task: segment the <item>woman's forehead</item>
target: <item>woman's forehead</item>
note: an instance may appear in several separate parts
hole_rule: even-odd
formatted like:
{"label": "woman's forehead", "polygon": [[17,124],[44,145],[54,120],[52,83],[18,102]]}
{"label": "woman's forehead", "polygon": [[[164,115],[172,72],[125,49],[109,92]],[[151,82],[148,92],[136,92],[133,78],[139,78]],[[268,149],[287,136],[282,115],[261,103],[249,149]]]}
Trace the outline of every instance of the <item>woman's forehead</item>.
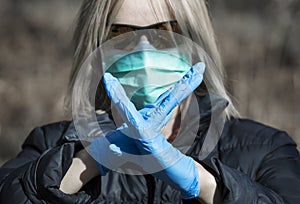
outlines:
{"label": "woman's forehead", "polygon": [[175,19],[171,17],[169,9],[167,5],[164,0],[124,0],[124,2],[121,7],[113,23],[118,24],[123,24],[141,26],[145,26],[154,24],[159,22],[163,22]]}

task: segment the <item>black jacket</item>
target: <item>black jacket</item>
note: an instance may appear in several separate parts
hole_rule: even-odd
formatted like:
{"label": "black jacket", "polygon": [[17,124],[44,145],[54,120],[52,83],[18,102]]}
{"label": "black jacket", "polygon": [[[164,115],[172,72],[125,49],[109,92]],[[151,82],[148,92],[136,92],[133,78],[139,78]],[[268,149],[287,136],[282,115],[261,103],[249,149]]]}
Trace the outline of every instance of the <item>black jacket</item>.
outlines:
{"label": "black jacket", "polygon": [[[59,122],[34,129],[30,134],[22,146],[22,150],[15,159],[9,161],[0,168],[0,203],[19,204],[28,203],[53,203],[57,204],[74,203],[194,203],[197,201],[181,201],[180,193],[161,181],[150,175],[140,176],[133,176],[112,172],[104,177],[96,177],[83,187],[78,194],[67,195],[59,191],[60,182],[71,164],[74,154],[82,148],[77,138],[66,134],[70,122]],[[204,159],[200,160],[199,156],[203,141],[203,137],[206,133],[208,127],[206,122],[201,123],[197,137],[187,154],[199,162],[214,175],[222,194],[222,203],[235,203],[240,204],[265,203],[276,204],[283,203],[296,204],[300,203],[300,158],[294,142],[286,133],[249,120],[232,118],[225,123],[222,135],[215,149]]]}

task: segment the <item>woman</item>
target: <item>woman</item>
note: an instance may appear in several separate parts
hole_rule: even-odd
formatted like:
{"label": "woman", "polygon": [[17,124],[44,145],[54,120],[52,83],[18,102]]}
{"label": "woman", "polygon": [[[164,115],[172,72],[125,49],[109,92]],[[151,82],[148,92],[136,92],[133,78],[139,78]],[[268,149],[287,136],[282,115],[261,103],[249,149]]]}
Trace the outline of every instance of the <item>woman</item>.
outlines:
{"label": "woman", "polygon": [[[295,144],[286,133],[252,121],[240,119],[223,85],[222,65],[215,41],[205,2],[201,0],[185,1],[113,0],[85,0],[82,5],[75,33],[75,46],[74,65],[71,75],[70,94],[76,86],[76,78],[84,61],[97,47],[114,36],[112,28],[118,29],[118,33],[123,34],[129,29],[134,30],[142,27],[167,29],[162,24],[168,22],[167,30],[175,31],[195,42],[205,49],[212,61],[203,60],[206,65],[204,80],[206,86],[200,85],[204,69],[203,64],[192,66],[197,75],[190,74],[190,80],[183,83],[185,87],[197,88],[196,93],[200,111],[203,115],[196,138],[185,156],[171,147],[155,128],[150,123],[151,133],[158,134],[163,147],[167,145],[170,152],[180,156],[181,160],[158,171],[143,175],[129,175],[109,170],[97,160],[98,153],[111,156],[109,151],[114,151],[101,140],[97,139],[88,148],[89,153],[84,149],[72,124],[64,121],[34,129],[23,144],[22,150],[16,158],[6,163],[1,169],[0,203],[144,203],[264,203],[298,203],[300,199],[297,192],[300,186],[300,158]],[[125,105],[125,109],[118,105],[117,101],[127,100],[123,91],[116,93],[116,88],[119,84],[109,75],[104,76],[105,88],[100,84],[96,97],[96,107],[99,111],[100,120],[114,130],[108,137],[116,147],[127,148],[123,143],[130,145],[128,151],[146,151],[144,147],[152,149],[152,144],[147,143],[139,129],[125,116],[124,111],[135,114],[135,110]],[[214,149],[204,158],[200,157],[204,137],[207,135],[213,112],[224,115],[226,119],[222,135]],[[129,131],[137,131],[139,142],[126,137],[122,131],[114,131],[115,125],[119,126],[119,122],[110,120],[110,100],[124,120],[128,123]],[[162,132],[171,143],[174,137],[178,136],[176,120],[182,110],[178,107],[165,123],[159,116],[162,124],[154,124],[160,127],[166,124]],[[218,97],[216,110],[210,105],[213,97],[208,97],[208,86]],[[152,163],[165,164],[166,160],[161,154],[153,154]],[[178,96],[178,102],[182,101],[190,92]],[[154,104],[162,105],[160,98]],[[172,22],[179,24],[179,30]],[[141,37],[145,42],[147,37]]]}

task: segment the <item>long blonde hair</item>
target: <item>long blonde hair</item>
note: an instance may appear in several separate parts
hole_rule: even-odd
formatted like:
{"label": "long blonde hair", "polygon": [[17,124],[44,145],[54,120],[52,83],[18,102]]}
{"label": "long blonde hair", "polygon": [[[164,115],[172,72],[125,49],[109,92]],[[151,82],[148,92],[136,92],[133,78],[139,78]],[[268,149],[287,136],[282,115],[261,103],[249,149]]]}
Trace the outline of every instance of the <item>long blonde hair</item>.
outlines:
{"label": "long blonde hair", "polygon": [[[181,29],[182,34],[201,46],[212,60],[204,60],[206,64],[206,70],[204,78],[205,84],[209,86],[213,92],[226,99],[229,103],[225,110],[225,114],[228,119],[231,116],[239,116],[238,112],[232,102],[231,98],[227,92],[224,84],[225,76],[221,58],[217,46],[214,32],[205,0],[165,0],[172,14],[177,21]],[[105,41],[109,30],[124,0],[84,0],[80,9],[74,35],[74,42],[75,48],[73,65],[68,86],[68,91],[65,102],[65,107],[69,112],[71,108],[71,101],[72,93],[75,83],[76,78],[81,66],[89,55],[91,55],[94,50]],[[109,109],[109,101],[101,82],[96,95],[96,108],[105,110]],[[151,2],[156,1],[160,1],[158,0],[151,0]],[[161,11],[153,11],[162,13]]]}

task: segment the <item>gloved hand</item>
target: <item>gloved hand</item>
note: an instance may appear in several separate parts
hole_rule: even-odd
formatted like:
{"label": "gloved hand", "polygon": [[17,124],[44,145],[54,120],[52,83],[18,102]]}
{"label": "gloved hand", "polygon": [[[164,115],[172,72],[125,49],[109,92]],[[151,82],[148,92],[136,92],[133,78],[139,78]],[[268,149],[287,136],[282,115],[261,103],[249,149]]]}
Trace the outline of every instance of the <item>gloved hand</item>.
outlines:
{"label": "gloved hand", "polygon": [[[147,155],[147,157],[143,157],[142,162],[143,169],[177,189],[181,191],[183,199],[190,199],[198,196],[200,192],[198,173],[197,168],[193,159],[183,154],[171,145],[161,133],[161,130],[168,121],[172,113],[172,110],[183,100],[188,96],[201,84],[205,67],[204,63],[196,63],[186,75],[169,90],[162,94],[154,104],[147,105],[142,110],[137,111],[133,103],[130,102],[118,80],[108,73],[104,75],[104,80],[106,91],[112,102],[116,107],[119,113],[123,119],[126,125],[118,129],[124,134],[123,137],[131,137],[139,150],[141,155]],[[120,139],[122,138],[122,135],[117,135]],[[158,169],[161,171],[154,171]]]}
{"label": "gloved hand", "polygon": [[[106,125],[105,128],[116,128],[111,130],[104,130],[109,133],[105,136],[101,136],[96,139],[92,141],[88,149],[89,154],[94,158],[97,163],[100,173],[100,175],[105,176],[109,170],[116,170],[124,164],[131,161],[132,159],[131,155],[139,155],[140,153],[139,149],[136,147],[134,139],[126,136],[119,129],[125,128],[122,126],[118,129],[113,125],[108,123],[111,123],[106,120],[104,125]],[[103,128],[102,120],[96,122]],[[97,135],[97,128],[93,128],[95,129],[94,135]],[[135,162],[139,162],[137,158],[135,156]],[[99,118],[97,116],[97,121]],[[90,124],[91,126],[94,124]]]}

